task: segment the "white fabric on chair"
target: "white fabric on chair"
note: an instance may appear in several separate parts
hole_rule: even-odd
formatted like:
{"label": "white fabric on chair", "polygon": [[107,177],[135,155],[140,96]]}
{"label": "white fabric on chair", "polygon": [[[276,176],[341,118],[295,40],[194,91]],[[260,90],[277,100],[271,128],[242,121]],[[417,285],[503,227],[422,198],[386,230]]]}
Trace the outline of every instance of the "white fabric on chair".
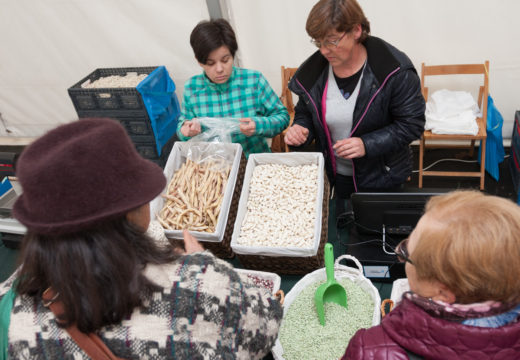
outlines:
{"label": "white fabric on chair", "polygon": [[425,115],[426,119],[425,129],[430,130],[435,134],[461,134],[476,135],[479,129],[475,118],[481,114],[477,104],[472,96],[469,92],[461,91],[452,91],[444,89],[433,93],[426,105]]}

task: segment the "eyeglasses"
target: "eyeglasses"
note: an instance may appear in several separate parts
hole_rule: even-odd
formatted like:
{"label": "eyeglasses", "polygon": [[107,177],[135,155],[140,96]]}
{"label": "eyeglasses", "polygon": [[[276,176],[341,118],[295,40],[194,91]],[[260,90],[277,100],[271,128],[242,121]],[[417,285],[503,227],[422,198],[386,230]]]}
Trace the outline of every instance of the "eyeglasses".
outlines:
{"label": "eyeglasses", "polygon": [[408,262],[413,265],[414,264],[410,258],[409,253],[407,247],[408,242],[408,238],[407,238],[403,240],[396,246],[395,251],[395,253],[397,257],[400,262]]}
{"label": "eyeglasses", "polygon": [[315,39],[311,39],[311,43],[312,43],[319,48],[324,47],[328,48],[329,49],[333,47],[336,48],[342,39],[347,33],[348,32],[344,32],[337,40],[332,41],[328,40],[324,40],[323,42],[320,41]]}

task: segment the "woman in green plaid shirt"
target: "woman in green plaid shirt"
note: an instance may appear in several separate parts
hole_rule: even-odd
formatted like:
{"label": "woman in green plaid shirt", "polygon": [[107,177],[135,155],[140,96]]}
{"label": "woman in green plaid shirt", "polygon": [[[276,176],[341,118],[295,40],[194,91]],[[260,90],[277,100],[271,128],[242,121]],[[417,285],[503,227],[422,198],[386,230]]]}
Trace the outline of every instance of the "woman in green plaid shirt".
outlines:
{"label": "woman in green plaid shirt", "polygon": [[184,86],[183,105],[178,125],[177,134],[181,140],[185,141],[205,130],[196,119],[204,117],[221,118],[235,118],[239,124],[240,132],[231,133],[232,142],[241,144],[246,157],[251,153],[271,152],[266,140],[283,131],[289,124],[289,114],[262,74],[257,71],[234,67],[233,60],[238,47],[234,32],[229,23],[223,19],[201,21],[191,33],[190,42],[197,59],[204,72],[189,79]]}

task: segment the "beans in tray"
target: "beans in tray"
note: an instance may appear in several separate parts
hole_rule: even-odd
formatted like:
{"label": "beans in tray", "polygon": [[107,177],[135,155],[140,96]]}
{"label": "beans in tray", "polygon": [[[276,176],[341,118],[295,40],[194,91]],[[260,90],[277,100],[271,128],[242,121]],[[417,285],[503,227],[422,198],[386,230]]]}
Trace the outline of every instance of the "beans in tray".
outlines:
{"label": "beans in tray", "polygon": [[313,246],[315,240],[316,206],[318,186],[318,165],[307,165],[291,166],[279,164],[263,164],[255,166],[249,186],[249,195],[246,212],[237,241],[238,245],[253,246],[292,247],[308,248]]}
{"label": "beans in tray", "polygon": [[143,80],[149,75],[147,74],[139,74],[139,75],[135,72],[128,72],[125,76],[115,75],[108,76],[100,78],[91,82],[90,79],[81,85],[82,88],[134,88]]}
{"label": "beans in tray", "polygon": [[274,284],[272,280],[258,276],[251,274],[247,274],[247,278],[251,281],[257,286],[262,287],[267,289],[271,292],[273,292],[274,286]]}
{"label": "beans in tray", "polygon": [[164,205],[157,218],[164,228],[170,230],[180,230],[185,229],[213,233],[217,224],[226,185],[231,167],[222,161],[206,161],[202,163],[197,163],[188,159],[174,174],[168,186],[167,193],[163,196],[165,200]]}

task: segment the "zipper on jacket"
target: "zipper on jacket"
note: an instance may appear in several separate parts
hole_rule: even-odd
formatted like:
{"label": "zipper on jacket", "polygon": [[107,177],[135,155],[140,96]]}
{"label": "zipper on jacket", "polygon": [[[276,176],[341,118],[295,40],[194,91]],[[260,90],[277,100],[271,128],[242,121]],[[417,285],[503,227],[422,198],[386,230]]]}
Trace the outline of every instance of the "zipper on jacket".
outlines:
{"label": "zipper on jacket", "polygon": [[[398,71],[400,70],[400,67],[398,67],[389,74],[387,76],[379,88],[376,92],[372,97],[367,105],[367,106],[360,119],[355,126],[351,131],[350,136],[351,137],[360,124],[364,119],[369,109],[375,98],[380,92],[386,84],[389,78],[393,75]],[[355,168],[353,159],[351,159],[352,164],[353,180],[354,188],[355,192],[358,192],[356,180],[355,175]]]}
{"label": "zipper on jacket", "polygon": [[330,133],[328,132],[328,128],[326,124],[321,118],[316,104],[313,99],[308,92],[304,87],[299,81],[297,78],[295,78],[296,82],[305,93],[310,102],[312,103],[318,118],[318,121],[323,125],[324,129],[327,139],[329,151],[329,155],[331,159],[333,173],[334,177],[336,175],[336,171],[335,160],[333,156],[332,147],[330,137]]}

